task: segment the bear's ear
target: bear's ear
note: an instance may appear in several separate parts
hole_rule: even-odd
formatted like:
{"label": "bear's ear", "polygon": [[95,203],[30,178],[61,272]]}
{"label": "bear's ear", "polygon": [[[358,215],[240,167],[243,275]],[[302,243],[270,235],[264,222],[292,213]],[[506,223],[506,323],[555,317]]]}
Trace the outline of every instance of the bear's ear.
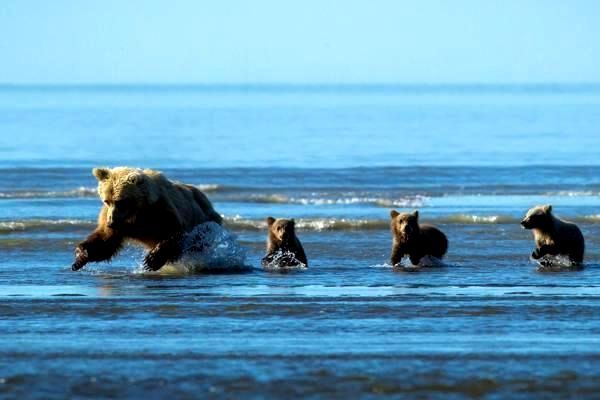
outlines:
{"label": "bear's ear", "polygon": [[127,177],[127,183],[134,185],[137,185],[143,182],[144,176],[143,174],[133,173],[135,174],[132,174]]}
{"label": "bear's ear", "polygon": [[109,178],[110,176],[110,169],[106,168],[94,168],[92,171],[93,175],[97,178],[98,181],[103,181]]}
{"label": "bear's ear", "polygon": [[412,213],[413,216],[418,219],[419,215],[419,211],[418,210],[414,210]]}
{"label": "bear's ear", "polygon": [[552,211],[552,205],[550,205],[548,204],[543,207],[544,212],[549,213]]}
{"label": "bear's ear", "polygon": [[292,226],[295,226],[295,219],[291,218],[293,219],[290,219],[290,222]]}
{"label": "bear's ear", "polygon": [[393,219],[399,215],[399,214],[400,213],[395,210],[391,210],[390,213],[390,217]]}
{"label": "bear's ear", "polygon": [[268,218],[267,216],[266,222],[267,220],[267,224],[270,228],[272,226],[275,221],[275,219],[273,217],[269,216]]}

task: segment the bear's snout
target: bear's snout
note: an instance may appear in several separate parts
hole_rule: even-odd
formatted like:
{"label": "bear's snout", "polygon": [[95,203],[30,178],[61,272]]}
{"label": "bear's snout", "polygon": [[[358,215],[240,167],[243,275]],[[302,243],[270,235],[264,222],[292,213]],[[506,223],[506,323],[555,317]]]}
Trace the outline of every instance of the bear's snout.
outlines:
{"label": "bear's snout", "polygon": [[526,229],[529,228],[529,221],[525,219],[520,222],[520,224],[521,226]]}

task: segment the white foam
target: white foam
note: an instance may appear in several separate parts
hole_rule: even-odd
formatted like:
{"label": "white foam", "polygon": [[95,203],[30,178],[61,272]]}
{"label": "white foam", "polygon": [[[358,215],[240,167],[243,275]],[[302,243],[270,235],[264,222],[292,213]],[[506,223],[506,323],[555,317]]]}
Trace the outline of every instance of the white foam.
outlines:
{"label": "white foam", "polygon": [[263,268],[267,270],[278,271],[307,270],[307,265],[297,259],[294,253],[289,251],[283,251],[279,251],[274,253],[271,258],[269,262],[265,264],[263,262]]}
{"label": "white foam", "polygon": [[384,268],[388,269],[390,268],[394,268],[394,266],[390,264],[386,263],[381,263],[383,264],[379,264],[369,265],[369,267],[374,268]]}
{"label": "white foam", "polygon": [[571,261],[568,256],[564,255],[546,255],[536,260],[532,258],[531,260],[538,265],[538,271],[550,271],[573,270],[582,269],[581,264]]}
{"label": "white foam", "polygon": [[208,192],[217,191],[223,188],[221,187],[223,186],[216,184],[197,184],[199,185],[195,185],[195,187],[202,191]]}
{"label": "white foam", "polygon": [[375,268],[394,268],[401,269],[407,271],[416,271],[422,268],[441,267],[446,267],[447,265],[442,260],[430,255],[425,255],[427,256],[422,257],[417,265],[413,265],[409,260],[406,265],[401,262],[397,263],[396,265],[392,265],[387,263],[371,265],[370,267]]}

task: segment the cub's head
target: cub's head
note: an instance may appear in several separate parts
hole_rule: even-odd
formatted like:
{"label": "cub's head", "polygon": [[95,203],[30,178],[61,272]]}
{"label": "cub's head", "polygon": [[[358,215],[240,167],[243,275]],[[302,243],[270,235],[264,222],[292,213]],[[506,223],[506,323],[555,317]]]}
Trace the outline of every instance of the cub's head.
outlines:
{"label": "cub's head", "polygon": [[395,237],[399,239],[404,241],[408,241],[418,235],[420,231],[418,218],[420,213],[416,210],[411,213],[400,213],[395,210],[391,210],[390,214],[391,220],[391,230]]}
{"label": "cub's head", "polygon": [[124,167],[110,168],[94,168],[92,172],[98,181],[98,192],[99,196],[107,208],[107,225],[112,228],[117,229],[126,225],[134,223],[138,211],[157,201],[158,197],[153,189],[152,181],[143,170],[139,169]]}
{"label": "cub's head", "polygon": [[521,222],[521,226],[526,229],[537,229],[544,230],[550,227],[552,223],[553,218],[552,213],[552,205],[540,205],[534,207],[529,210]]}
{"label": "cub's head", "polygon": [[284,242],[291,240],[295,237],[295,223],[294,219],[276,219],[272,217],[268,217],[267,222],[270,234],[271,237],[279,241]]}

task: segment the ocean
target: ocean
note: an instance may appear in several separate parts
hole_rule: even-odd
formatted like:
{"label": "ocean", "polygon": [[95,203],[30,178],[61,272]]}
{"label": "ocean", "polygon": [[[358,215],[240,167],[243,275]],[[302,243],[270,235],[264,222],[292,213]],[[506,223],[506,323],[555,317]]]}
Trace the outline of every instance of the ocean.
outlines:
{"label": "ocean", "polygon": [[[449,399],[544,398],[600,398],[600,85],[371,85],[55,86],[0,86],[0,398],[29,399],[80,398],[378,398],[382,396]],[[196,185],[208,195],[246,255],[247,270],[216,273],[142,273],[143,249],[130,245],[110,263],[89,264],[79,272],[70,271],[74,248],[94,227],[100,204],[91,167],[123,165],[159,169],[172,179]],[[525,212],[536,204],[552,204],[555,214],[579,224],[587,243],[583,270],[540,271],[529,257],[534,245],[531,233],[518,225]],[[403,270],[387,266],[391,248],[389,210],[419,210],[421,221],[435,224],[447,234],[450,244],[444,267]],[[309,269],[286,271],[263,270],[259,261],[265,252],[266,216],[293,218],[310,263]]]}

